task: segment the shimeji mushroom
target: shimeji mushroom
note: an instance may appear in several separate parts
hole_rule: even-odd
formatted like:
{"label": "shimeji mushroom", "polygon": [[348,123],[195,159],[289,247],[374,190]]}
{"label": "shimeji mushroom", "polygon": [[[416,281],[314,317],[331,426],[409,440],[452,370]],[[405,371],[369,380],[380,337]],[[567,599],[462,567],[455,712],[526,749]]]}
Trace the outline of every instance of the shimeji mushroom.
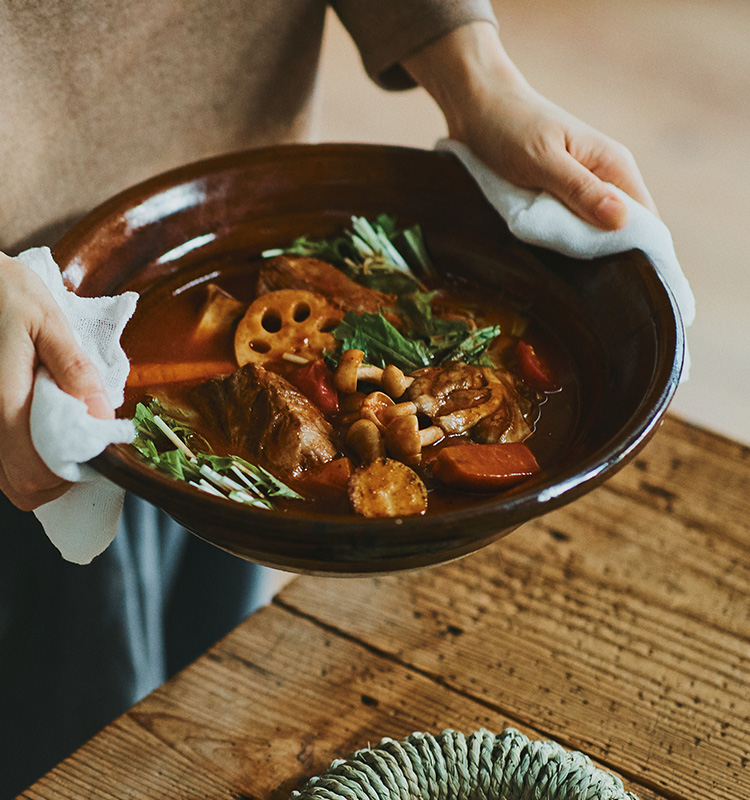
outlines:
{"label": "shimeji mushroom", "polygon": [[385,448],[381,433],[376,424],[368,419],[359,419],[352,424],[348,430],[345,439],[346,443],[356,455],[361,463],[367,463],[385,455]]}
{"label": "shimeji mushroom", "polygon": [[341,419],[342,424],[346,425],[350,425],[356,420],[360,418],[360,411],[366,396],[363,392],[358,392],[343,394],[339,395],[339,406],[342,414]]}
{"label": "shimeji mushroom", "polygon": [[417,407],[412,401],[405,401],[400,403],[395,403],[386,407],[381,413],[380,417],[387,427],[394,421],[399,418],[407,416],[412,416],[417,414]]}
{"label": "shimeji mushroom", "polygon": [[416,414],[417,410],[415,404],[409,401],[396,404],[388,395],[381,391],[375,391],[366,396],[359,407],[359,417],[365,419],[369,419],[382,431],[398,418]]}
{"label": "shimeji mushroom", "polygon": [[384,392],[394,399],[400,398],[414,379],[404,375],[403,371],[393,365],[387,365],[384,369],[363,363],[364,351],[352,348],[343,352],[334,376],[334,384],[341,393],[356,393],[358,381],[364,381],[380,385]]}
{"label": "shimeji mushroom", "polygon": [[385,438],[388,454],[392,457],[407,464],[415,465],[421,463],[423,448],[440,440],[444,435],[442,429],[435,425],[420,430],[417,415],[410,415],[395,419],[386,429]]}
{"label": "shimeji mushroom", "polygon": [[375,391],[366,396],[360,407],[360,418],[369,420],[375,424],[377,428],[381,431],[385,430],[386,424],[384,416],[389,409],[395,405],[393,401],[388,395],[381,391]]}
{"label": "shimeji mushroom", "polygon": [[357,349],[351,349],[345,351],[342,355],[334,376],[334,384],[338,390],[344,393],[352,393],[356,391],[358,381],[365,380],[379,384],[383,372],[380,368],[369,365],[363,365],[364,351]]}
{"label": "shimeji mushroom", "polygon": [[391,397],[395,400],[401,397],[414,380],[413,378],[404,375],[403,371],[394,365],[387,365],[383,371],[380,382],[381,388]]}

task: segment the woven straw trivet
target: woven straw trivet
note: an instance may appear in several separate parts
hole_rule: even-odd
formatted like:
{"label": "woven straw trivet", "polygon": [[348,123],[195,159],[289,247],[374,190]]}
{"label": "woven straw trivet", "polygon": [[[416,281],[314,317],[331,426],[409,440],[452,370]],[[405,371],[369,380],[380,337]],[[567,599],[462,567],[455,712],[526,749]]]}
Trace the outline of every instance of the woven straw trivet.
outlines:
{"label": "woven straw trivet", "polygon": [[359,750],[348,760],[335,760],[324,774],[309,780],[304,789],[292,793],[293,800],[637,800],[636,796],[624,790],[622,783],[616,776],[595,767],[587,756],[577,751],[569,751],[553,741],[532,741],[514,729],[509,728],[498,735],[482,730],[467,735],[447,729],[437,736],[426,733],[414,733],[402,741],[385,738],[376,747]]}

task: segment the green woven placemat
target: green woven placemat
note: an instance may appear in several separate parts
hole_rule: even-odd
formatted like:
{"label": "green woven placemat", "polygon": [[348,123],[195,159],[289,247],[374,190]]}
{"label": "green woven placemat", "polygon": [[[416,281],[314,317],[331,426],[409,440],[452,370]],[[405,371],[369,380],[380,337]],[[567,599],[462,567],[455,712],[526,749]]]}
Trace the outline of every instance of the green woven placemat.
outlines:
{"label": "green woven placemat", "polygon": [[357,751],[350,760],[335,760],[324,774],[311,779],[302,790],[291,793],[294,800],[637,800],[635,795],[625,790],[619,778],[594,766],[588,757],[578,751],[569,751],[553,741],[533,741],[514,729],[509,728],[499,734],[480,729],[469,736],[448,729],[436,736],[426,733],[414,733],[402,741],[385,738],[377,746]]}

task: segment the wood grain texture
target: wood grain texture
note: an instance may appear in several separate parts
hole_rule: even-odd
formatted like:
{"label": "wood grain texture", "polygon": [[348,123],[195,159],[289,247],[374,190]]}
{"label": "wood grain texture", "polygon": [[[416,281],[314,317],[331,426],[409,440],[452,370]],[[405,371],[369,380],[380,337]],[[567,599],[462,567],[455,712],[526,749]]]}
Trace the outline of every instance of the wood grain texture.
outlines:
{"label": "wood grain texture", "polygon": [[691,798],[745,798],[750,795],[750,772],[747,759],[750,742],[750,515],[750,450],[670,419],[641,457],[598,491],[527,526],[470,559],[415,576],[391,576],[360,584],[343,605],[341,584],[295,581],[282,595],[282,601],[462,691],[480,696],[497,709],[664,791]]}
{"label": "wood grain texture", "polygon": [[414,731],[501,729],[512,725],[533,738],[550,738],[591,755],[599,765],[618,773],[642,800],[743,800],[750,795],[750,698],[750,628],[748,594],[750,583],[750,452],[745,448],[670,418],[637,460],[604,486],[572,504],[522,528],[484,551],[444,567],[396,576],[355,579],[297,578],[269,606],[254,614],[212,650],[103,731],[27,791],[24,798],[249,798],[283,800],[309,777],[326,769],[330,762],[387,736],[399,739]]}
{"label": "wood grain texture", "polygon": [[[497,732],[512,724],[533,738],[541,738],[538,731],[519,724],[477,701],[348,638],[333,634],[321,625],[278,607],[264,608],[205,656],[98,735],[23,795],[28,798],[73,797],[132,798],[191,797],[284,799],[308,778],[325,770],[334,758],[345,756],[386,736],[401,738],[416,730],[438,731],[448,726],[467,732],[483,727]],[[640,797],[652,800],[662,795],[645,792]]]}

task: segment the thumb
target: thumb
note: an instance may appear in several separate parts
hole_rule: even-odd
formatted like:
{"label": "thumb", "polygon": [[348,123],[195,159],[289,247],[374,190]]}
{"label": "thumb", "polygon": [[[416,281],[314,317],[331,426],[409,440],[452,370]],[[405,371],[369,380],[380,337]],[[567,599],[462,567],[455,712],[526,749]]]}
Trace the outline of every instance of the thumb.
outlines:
{"label": "thumb", "polygon": [[55,303],[54,308],[46,308],[43,317],[43,322],[36,333],[35,344],[39,360],[48,370],[54,380],[62,391],[85,402],[91,415],[101,419],[110,419],[114,417],[114,411],[97,368],[80,347],[67,319]]}
{"label": "thumb", "polygon": [[554,195],[577,215],[594,226],[607,230],[618,230],[626,225],[628,218],[628,211],[624,202],[609,186],[568,153],[561,160],[550,167],[546,189]]}

